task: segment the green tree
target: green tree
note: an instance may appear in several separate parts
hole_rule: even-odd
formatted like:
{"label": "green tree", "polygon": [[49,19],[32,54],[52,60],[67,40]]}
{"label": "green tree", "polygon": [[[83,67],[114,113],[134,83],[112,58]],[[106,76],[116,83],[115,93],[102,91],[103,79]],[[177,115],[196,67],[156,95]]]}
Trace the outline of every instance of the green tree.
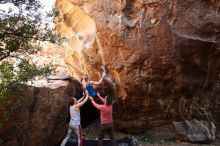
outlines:
{"label": "green tree", "polygon": [[[60,43],[62,40],[55,31],[52,30],[49,26],[49,22],[43,22],[42,12],[38,10],[42,8],[38,0],[1,0],[0,4],[12,3],[16,6],[16,10],[10,10],[7,12],[0,9],[0,100],[4,99],[14,93],[26,83],[30,80],[37,76],[46,76],[50,74],[52,70],[52,66],[49,64],[41,66],[37,66],[36,64],[33,64],[29,55],[39,50],[40,48],[38,43],[42,41],[49,41],[53,43]],[[53,17],[53,14],[57,14],[54,10],[53,13],[47,15],[47,17]]]}

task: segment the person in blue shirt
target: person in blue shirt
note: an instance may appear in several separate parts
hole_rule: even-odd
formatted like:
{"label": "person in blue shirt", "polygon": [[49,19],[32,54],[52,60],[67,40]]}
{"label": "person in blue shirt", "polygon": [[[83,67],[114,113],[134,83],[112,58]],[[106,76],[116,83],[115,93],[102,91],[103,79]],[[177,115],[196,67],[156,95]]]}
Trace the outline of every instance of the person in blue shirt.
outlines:
{"label": "person in blue shirt", "polygon": [[105,73],[103,73],[101,79],[98,81],[90,81],[88,76],[86,75],[83,76],[82,82],[84,90],[87,90],[88,91],[88,95],[92,97],[97,97],[97,92],[93,86],[96,85],[98,85],[102,82],[105,75]]}

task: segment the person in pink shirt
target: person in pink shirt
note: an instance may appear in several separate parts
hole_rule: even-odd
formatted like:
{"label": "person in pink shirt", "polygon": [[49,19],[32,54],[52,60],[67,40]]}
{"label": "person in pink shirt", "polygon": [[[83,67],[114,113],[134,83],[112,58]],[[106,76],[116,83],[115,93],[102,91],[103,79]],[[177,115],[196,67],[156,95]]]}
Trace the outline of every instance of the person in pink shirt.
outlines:
{"label": "person in pink shirt", "polygon": [[94,106],[100,111],[100,120],[101,122],[98,137],[98,146],[103,146],[103,139],[106,132],[107,132],[112,142],[112,146],[116,146],[116,142],[115,138],[113,122],[112,113],[112,100],[111,98],[106,96],[106,98],[101,97],[99,93],[97,93],[98,98],[104,103],[102,104],[97,104],[91,96],[89,96],[89,98]]}

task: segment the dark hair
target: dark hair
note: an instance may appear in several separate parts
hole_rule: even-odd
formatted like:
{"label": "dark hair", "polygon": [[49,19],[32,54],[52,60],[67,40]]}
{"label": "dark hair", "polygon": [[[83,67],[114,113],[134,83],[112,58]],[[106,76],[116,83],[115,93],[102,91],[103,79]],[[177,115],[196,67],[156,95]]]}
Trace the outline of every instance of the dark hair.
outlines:
{"label": "dark hair", "polygon": [[75,98],[72,96],[71,98],[70,96],[69,103],[72,107],[73,106],[75,102]]}
{"label": "dark hair", "polygon": [[112,98],[108,96],[106,96],[106,104],[107,106],[111,106],[112,104]]}

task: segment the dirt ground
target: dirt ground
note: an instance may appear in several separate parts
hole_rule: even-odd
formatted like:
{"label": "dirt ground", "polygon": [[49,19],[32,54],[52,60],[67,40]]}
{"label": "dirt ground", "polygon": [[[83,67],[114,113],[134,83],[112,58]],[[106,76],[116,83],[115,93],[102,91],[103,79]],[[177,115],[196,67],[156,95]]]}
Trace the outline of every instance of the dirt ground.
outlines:
{"label": "dirt ground", "polygon": [[[115,130],[115,135],[117,139],[121,139],[125,137],[131,138],[132,139],[138,143],[138,145],[136,146],[220,146],[220,141],[218,140],[217,140],[212,144],[194,144],[183,142],[181,142],[173,140],[164,140],[154,137],[142,135],[135,135],[127,134],[116,131]],[[99,126],[99,120],[95,121],[90,125],[85,128],[82,129],[83,134],[83,138],[86,139],[97,139],[97,133]],[[106,139],[108,139],[108,136],[105,136]]]}

